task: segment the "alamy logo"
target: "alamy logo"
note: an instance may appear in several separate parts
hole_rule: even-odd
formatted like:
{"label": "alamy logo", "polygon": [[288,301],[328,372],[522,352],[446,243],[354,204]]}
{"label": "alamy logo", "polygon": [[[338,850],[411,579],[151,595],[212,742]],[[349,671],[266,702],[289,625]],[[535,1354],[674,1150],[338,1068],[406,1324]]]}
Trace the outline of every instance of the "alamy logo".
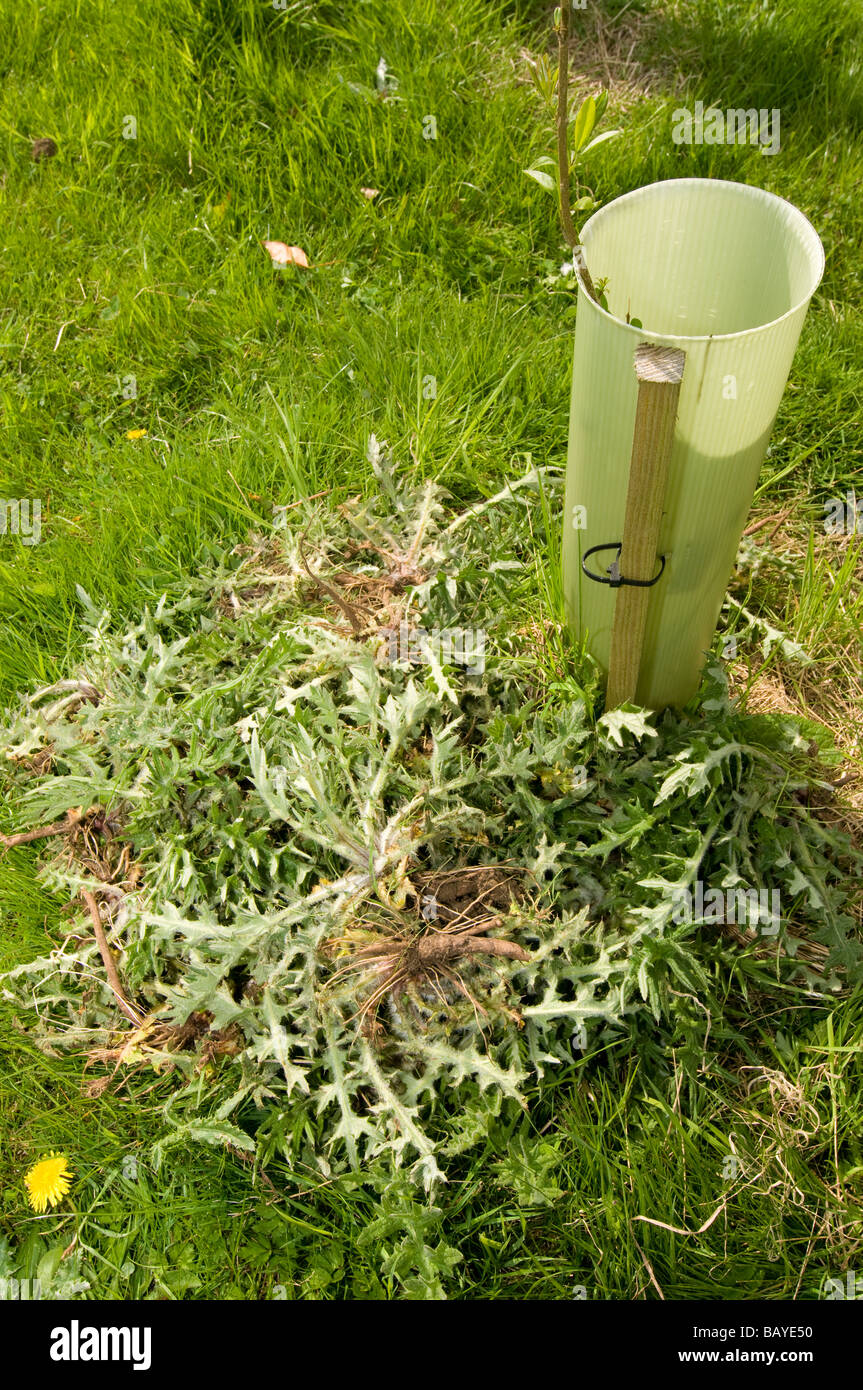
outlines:
{"label": "alamy logo", "polygon": [[462,665],[469,674],[482,674],[485,668],[485,654],[486,632],[481,629],[437,629],[411,628],[403,621],[397,630],[392,628],[388,633],[388,654],[391,661],[406,661],[417,665],[428,661],[430,654],[434,654],[440,663]]}
{"label": "alamy logo", "polygon": [[826,1282],[822,1295],[825,1300],[858,1300],[863,1299],[863,1279],[852,1270],[847,1270],[844,1283],[840,1277],[829,1278]]}
{"label": "alamy logo", "polygon": [[781,919],[780,890],[733,888],[723,889],[707,888],[700,880],[691,888],[677,890],[672,897],[672,920],[678,924],[702,921],[723,924],[736,924],[760,928],[760,935],[774,936],[778,933]]}
{"label": "alamy logo", "polygon": [[780,150],[780,110],[734,108],[724,111],[712,106],[705,110],[703,102],[697,101],[692,112],[684,108],[676,109],[673,113],[672,139],[675,144],[743,144],[760,145],[762,155],[774,155]]}
{"label": "alamy logo", "polygon": [[42,1298],[42,1284],[38,1278],[33,1279],[12,1277],[0,1278],[0,1301],[34,1301]]}
{"label": "alamy logo", "polygon": [[848,491],[844,498],[833,498],[824,502],[823,507],[825,514],[824,527],[825,533],[832,535],[844,534],[848,535],[863,534],[863,497],[858,499],[854,491]]}
{"label": "alamy logo", "polygon": [[69,1327],[55,1327],[51,1333],[50,1357],[54,1361],[132,1361],[134,1370],[148,1370],[151,1365],[151,1329],[134,1327],[80,1327],[78,1320],[72,1320]]}
{"label": "alamy logo", "polygon": [[23,545],[37,545],[41,538],[41,499],[4,499],[0,498],[0,537],[7,534],[20,536]]}

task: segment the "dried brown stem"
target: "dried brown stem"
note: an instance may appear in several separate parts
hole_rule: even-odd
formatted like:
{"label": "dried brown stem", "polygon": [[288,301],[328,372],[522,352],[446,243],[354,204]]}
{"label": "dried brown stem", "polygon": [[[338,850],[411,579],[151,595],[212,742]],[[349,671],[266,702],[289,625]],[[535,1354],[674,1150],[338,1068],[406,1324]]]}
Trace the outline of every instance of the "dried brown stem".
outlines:
{"label": "dried brown stem", "polygon": [[127,1017],[138,1027],[142,1019],[129,1001],[123,989],[104,929],[96,900],[93,894],[87,890],[83,890],[82,895],[90,914],[94,934],[105,968],[109,985],[116,998],[118,1004]]}
{"label": "dried brown stem", "polygon": [[772,540],[780,526],[786,521],[791,514],[791,509],[786,509],[779,513],[775,513],[755,521],[745,528],[742,534],[748,537],[772,522],[777,523],[770,535],[769,539]]}
{"label": "dried brown stem", "polygon": [[64,820],[45,827],[41,827],[8,835],[0,835],[0,846],[9,849],[41,839],[64,834],[77,825],[84,819],[83,814],[69,811]]}
{"label": "dried brown stem", "polygon": [[357,612],[353,605],[349,604],[339,592],[323,578],[312,571],[305,554],[301,540],[298,540],[299,551],[304,568],[316,585],[331,598],[347,618],[356,637],[362,635],[363,628],[357,616]]}

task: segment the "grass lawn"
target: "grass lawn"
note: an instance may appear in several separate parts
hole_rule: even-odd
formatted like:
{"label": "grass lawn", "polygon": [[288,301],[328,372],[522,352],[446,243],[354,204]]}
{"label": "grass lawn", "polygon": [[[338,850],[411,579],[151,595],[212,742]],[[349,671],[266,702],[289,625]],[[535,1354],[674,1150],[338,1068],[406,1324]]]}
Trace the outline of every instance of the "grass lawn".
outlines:
{"label": "grass lawn", "polygon": [[[533,466],[565,465],[575,297],[552,199],[521,172],[554,146],[527,65],[552,47],[549,4],[423,0],[407,5],[305,0],[154,0],[145,6],[0,0],[0,238],[5,288],[0,346],[0,497],[42,499],[41,543],[0,534],[0,706],[76,672],[83,648],[79,587],[122,628],[251,535],[271,533],[275,510],[319,494],[325,510],[374,491],[367,444],[376,435],[414,481],[436,480],[457,509],[488,497]],[[863,985],[816,999],[798,990],[702,1017],[696,1058],[691,1027],[654,1036],[647,1022],[546,1075],[526,1113],[502,1111],[432,1199],[402,1194],[411,1224],[401,1246],[386,1220],[396,1196],[349,1176],[330,1180],[273,1146],[265,1167],[235,1148],[190,1144],[152,1158],[176,1080],[139,1068],[99,1091],[82,1056],[37,1049],[25,1017],[0,1001],[0,1230],[17,1273],[86,1281],[94,1298],[385,1298],[814,1299],[863,1259]],[[698,175],[757,184],[792,201],[809,217],[825,244],[827,271],[809,312],[756,497],[747,553],[724,619],[739,640],[727,674],[744,710],[798,716],[844,783],[823,814],[863,845],[863,542],[824,533],[825,504],[860,488],[863,475],[861,267],[863,160],[863,17],[855,0],[815,6],[807,0],[604,0],[572,15],[575,94],[609,88],[609,121],[626,133],[591,154],[586,177],[602,202],[654,180]],[[524,542],[532,583],[512,591],[512,620],[557,633],[538,658],[547,688],[593,689],[588,668],[560,631],[558,524],[549,516]],[[0,859],[0,970],[44,953],[69,921],[62,895],[35,878],[39,846],[16,847]],[[781,110],[781,150],[672,143],[672,110],[700,99],[707,105]],[[50,1149],[68,1154],[76,1176],[73,1205],[39,1217],[27,1208],[22,1173]],[[260,243],[271,238],[304,248],[311,267],[275,269]],[[18,829],[17,807],[2,804],[0,833]],[[56,156],[32,158],[38,137],[56,141]],[[423,1240],[440,1255],[424,1265]]]}

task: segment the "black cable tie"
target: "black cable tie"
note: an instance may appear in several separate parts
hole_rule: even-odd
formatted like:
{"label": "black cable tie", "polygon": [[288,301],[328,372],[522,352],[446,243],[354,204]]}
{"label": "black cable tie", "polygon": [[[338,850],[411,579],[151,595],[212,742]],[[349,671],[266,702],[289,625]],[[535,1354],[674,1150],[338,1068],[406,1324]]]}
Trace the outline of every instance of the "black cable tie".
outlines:
{"label": "black cable tie", "polygon": [[[623,542],[603,544],[591,547],[584,555],[581,563],[584,574],[590,579],[603,584],[607,584],[614,588],[623,586],[642,587],[651,587],[656,584],[664,572],[666,561],[664,554],[659,557],[661,563],[659,571],[655,577],[649,580],[636,580],[626,578],[620,575],[619,566],[619,560]],[[586,560],[592,555],[600,551],[616,550],[616,556],[607,570],[607,577],[593,572],[587,568]]]}

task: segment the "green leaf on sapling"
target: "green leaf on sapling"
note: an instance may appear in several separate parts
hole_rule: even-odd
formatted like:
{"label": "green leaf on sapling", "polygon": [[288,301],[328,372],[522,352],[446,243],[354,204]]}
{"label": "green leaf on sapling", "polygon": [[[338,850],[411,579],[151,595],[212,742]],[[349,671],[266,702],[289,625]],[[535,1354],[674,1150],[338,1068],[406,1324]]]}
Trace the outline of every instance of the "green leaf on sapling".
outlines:
{"label": "green leaf on sapling", "polygon": [[594,97],[588,96],[582,103],[575,120],[573,135],[573,145],[574,155],[578,156],[583,150],[589,140],[597,119],[596,102]]}

